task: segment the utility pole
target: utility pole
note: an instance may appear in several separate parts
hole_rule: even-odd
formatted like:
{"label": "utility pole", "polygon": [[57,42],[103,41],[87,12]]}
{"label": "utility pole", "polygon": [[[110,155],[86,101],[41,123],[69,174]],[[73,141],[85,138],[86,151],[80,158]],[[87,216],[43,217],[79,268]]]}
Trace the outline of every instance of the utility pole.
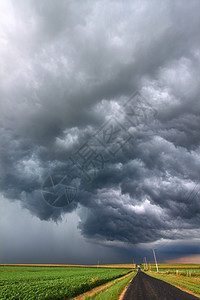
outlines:
{"label": "utility pole", "polygon": [[146,264],[146,269],[148,269],[148,267],[146,257],[144,257]]}
{"label": "utility pole", "polygon": [[159,272],[157,262],[155,251],[156,250],[152,249],[153,251],[153,253],[154,257],[157,270],[157,272]]}
{"label": "utility pole", "polygon": [[99,259],[97,263],[97,269],[99,266]]}
{"label": "utility pole", "polygon": [[135,269],[134,259],[133,257],[133,266]]}
{"label": "utility pole", "polygon": [[144,262],[144,269],[147,269],[146,257],[145,256],[143,260]]}

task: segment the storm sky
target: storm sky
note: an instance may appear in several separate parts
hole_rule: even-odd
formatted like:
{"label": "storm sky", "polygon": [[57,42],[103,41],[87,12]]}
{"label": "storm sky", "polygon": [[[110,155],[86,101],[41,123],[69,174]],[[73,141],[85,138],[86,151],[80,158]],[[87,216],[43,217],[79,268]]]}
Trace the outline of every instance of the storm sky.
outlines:
{"label": "storm sky", "polygon": [[27,0],[2,0],[0,4],[0,124],[1,128],[0,177],[1,197],[0,236],[1,242],[0,263],[69,263],[94,264],[98,259],[102,263],[117,263],[142,262],[144,256],[153,262],[152,247],[157,248],[159,262],[188,256],[197,257],[200,251],[200,73],[200,0],[168,0],[160,2],[156,0],[113,1]]}

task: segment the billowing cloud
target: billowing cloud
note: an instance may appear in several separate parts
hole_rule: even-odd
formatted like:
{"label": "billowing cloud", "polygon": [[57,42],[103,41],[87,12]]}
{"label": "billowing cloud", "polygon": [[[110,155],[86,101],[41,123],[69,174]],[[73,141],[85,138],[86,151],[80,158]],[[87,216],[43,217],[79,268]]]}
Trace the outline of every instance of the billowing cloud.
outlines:
{"label": "billowing cloud", "polygon": [[[42,220],[60,220],[63,214],[75,211],[79,207],[80,220],[79,225],[82,235],[100,242],[113,241],[137,244],[153,242],[162,239],[184,238],[184,232],[188,230],[194,231],[199,229],[200,208],[198,191],[200,174],[200,133],[199,70],[200,54],[199,50],[200,2],[194,0],[188,5],[187,1],[166,1],[158,5],[157,1],[128,1],[125,6],[122,1],[88,1],[84,2],[62,1],[30,1],[20,0],[17,4],[13,1],[4,1],[0,4],[1,40],[0,58],[2,62],[1,81],[1,190],[5,197],[14,201],[18,199],[23,207]],[[57,196],[70,182],[68,177],[73,178],[78,192],[74,200],[68,205],[63,206],[63,198],[56,207],[49,205],[56,202],[52,190],[45,198],[41,191],[49,192],[48,179],[62,182],[56,188]],[[92,156],[99,155],[96,161],[90,161],[85,169],[80,171],[76,166],[81,161],[79,149],[90,152]],[[141,96],[133,99],[130,106],[125,104],[135,91],[139,91]]]}

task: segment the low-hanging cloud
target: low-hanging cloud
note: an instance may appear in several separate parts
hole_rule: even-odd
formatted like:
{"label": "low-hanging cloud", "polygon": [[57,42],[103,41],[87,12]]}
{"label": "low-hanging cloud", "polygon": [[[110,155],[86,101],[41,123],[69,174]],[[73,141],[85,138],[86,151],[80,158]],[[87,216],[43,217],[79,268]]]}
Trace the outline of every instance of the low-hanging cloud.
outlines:
{"label": "low-hanging cloud", "polygon": [[[195,230],[199,228],[200,207],[198,189],[200,174],[200,133],[199,70],[200,54],[199,50],[200,2],[194,0],[188,5],[187,1],[166,1],[158,5],[156,1],[128,1],[126,5],[121,1],[97,1],[93,2],[53,1],[21,1],[17,4],[13,1],[8,1],[1,4],[2,37],[0,54],[2,62],[1,105],[1,191],[9,199],[21,201],[22,206],[43,220],[59,220],[64,213],[73,211],[79,206],[83,207],[79,227],[84,236],[101,240],[121,241],[135,244],[141,242],[148,243],[164,238],[174,238],[174,230],[184,230]],[[142,123],[130,126],[130,140],[113,156],[109,155],[104,167],[95,176],[90,184],[81,180],[77,198],[67,206],[56,208],[45,202],[41,192],[41,187],[49,174],[59,176],[70,175],[71,163],[70,159],[83,143],[89,141],[104,123],[114,116],[123,124],[124,104],[135,90],[140,92],[144,100],[144,104],[151,108],[147,113],[147,118],[153,109],[154,113],[146,124]],[[107,151],[102,145],[98,151]]]}

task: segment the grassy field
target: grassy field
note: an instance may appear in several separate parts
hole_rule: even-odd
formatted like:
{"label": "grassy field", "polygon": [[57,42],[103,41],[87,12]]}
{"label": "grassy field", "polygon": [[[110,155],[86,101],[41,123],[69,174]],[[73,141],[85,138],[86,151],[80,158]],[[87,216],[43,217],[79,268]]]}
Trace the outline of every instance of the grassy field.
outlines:
{"label": "grassy field", "polygon": [[133,273],[126,277],[126,278],[118,280],[115,280],[112,285],[108,288],[100,292],[96,295],[92,297],[88,296],[85,297],[84,300],[92,300],[90,299],[99,300],[114,300],[119,299],[120,296],[129,282],[133,279],[136,274],[136,271],[133,275]]}
{"label": "grassy field", "polygon": [[124,268],[125,269],[113,268],[86,268],[70,267],[24,266],[0,266],[0,299],[69,299],[116,278],[118,278],[128,273],[131,270]]}
{"label": "grassy field", "polygon": [[[157,271],[155,264],[149,267],[148,265],[148,270],[147,272],[149,275],[154,277],[165,281],[180,288],[181,289],[194,294],[199,297],[200,295],[200,265],[198,264],[160,264],[158,265],[159,271],[157,274],[156,269]],[[143,264],[143,269],[145,270],[144,266]]]}
{"label": "grassy field", "polygon": [[169,274],[150,272],[146,272],[151,276],[160,279],[178,287],[183,290],[194,294],[199,297],[200,297],[200,278],[199,276],[193,277],[188,277],[180,275]]}
{"label": "grassy field", "polygon": [[[158,265],[159,271],[159,273],[164,273],[178,275],[186,276],[191,277],[196,277],[200,276],[200,265],[198,264],[170,264],[172,265],[166,264],[160,264]],[[153,265],[148,266],[148,270],[150,270],[156,272],[157,270],[155,264],[151,264]],[[145,270],[144,265],[143,264],[142,269]]]}

